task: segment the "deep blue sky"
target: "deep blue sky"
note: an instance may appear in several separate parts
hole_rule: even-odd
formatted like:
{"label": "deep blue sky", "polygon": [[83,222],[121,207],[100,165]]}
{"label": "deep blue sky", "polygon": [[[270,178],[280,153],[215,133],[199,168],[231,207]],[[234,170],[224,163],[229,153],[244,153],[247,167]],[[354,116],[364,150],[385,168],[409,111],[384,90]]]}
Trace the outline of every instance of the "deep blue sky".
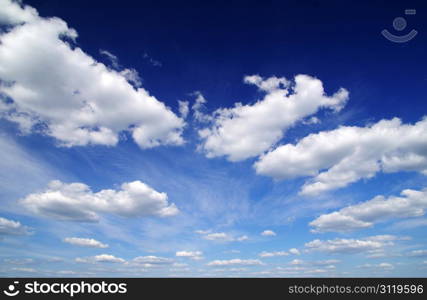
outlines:
{"label": "deep blue sky", "polygon": [[[415,7],[419,15],[407,16],[408,30],[422,28],[426,25],[423,15],[427,6],[421,1],[359,1],[357,5],[339,1],[218,1],[212,3],[196,1],[122,1],[119,6],[115,1],[55,1],[28,1],[29,4],[37,8],[42,16],[59,16],[79,32],[78,45],[97,58],[100,49],[107,49],[119,57],[124,66],[132,66],[142,73],[145,87],[160,99],[175,106],[177,100],[183,98],[197,87],[209,101],[222,105],[234,101],[245,101],[256,98],[251,87],[240,85],[244,74],[264,74],[291,77],[296,74],[312,74],[324,81],[326,90],[334,91],[342,85],[352,92],[351,107],[373,111],[378,118],[393,117],[394,111],[399,110],[404,120],[419,119],[423,113],[419,110],[406,110],[403,105],[409,97],[415,107],[426,102],[420,93],[427,84],[427,76],[422,66],[427,64],[426,51],[426,36],[421,34],[409,44],[398,45],[390,43],[379,35],[380,30],[388,29],[393,33],[392,22],[395,17],[404,16],[404,9]],[[141,57],[144,52],[162,63],[162,68],[152,67]],[[395,88],[404,89],[405,93],[396,93]]]}
{"label": "deep blue sky", "polygon": [[[183,136],[187,142],[181,146],[169,146],[141,149],[128,136],[115,146],[94,146],[58,147],[54,138],[38,133],[22,134],[14,123],[0,119],[0,147],[7,157],[1,166],[3,174],[0,195],[0,217],[17,221],[30,228],[31,235],[3,235],[0,227],[0,260],[4,261],[0,274],[7,276],[35,274],[46,276],[374,276],[425,276],[427,272],[426,218],[423,213],[416,218],[390,218],[372,227],[349,233],[312,233],[308,224],[320,215],[381,195],[398,196],[403,189],[423,190],[426,177],[419,172],[378,173],[372,178],[365,178],[315,198],[300,197],[297,193],[308,178],[304,176],[282,181],[255,174],[253,165],[257,157],[238,162],[231,162],[222,157],[210,159],[195,149],[200,143],[196,130],[201,126],[188,117]],[[23,2],[37,9],[41,17],[59,17],[79,33],[74,47],[78,47],[98,61],[110,66],[111,62],[99,50],[107,50],[117,57],[122,68],[134,68],[142,78],[142,87],[178,114],[178,100],[194,101],[194,91],[200,91],[207,100],[206,110],[208,114],[219,108],[233,107],[234,103],[252,104],[264,95],[253,86],[242,83],[244,76],[258,74],[266,78],[273,76],[291,79],[298,74],[308,74],[321,80],[328,96],[344,86],[351,94],[343,110],[336,114],[320,111],[316,115],[322,122],[309,127],[297,123],[278,144],[295,143],[309,134],[351,125],[364,126],[396,117],[412,125],[427,115],[426,91],[427,83],[427,4],[422,1],[361,1],[357,3],[341,1],[103,1],[99,0],[85,1],[28,0]],[[24,210],[18,202],[29,194],[45,191],[48,182],[56,179],[66,183],[78,182],[86,184],[95,192],[104,189],[120,189],[121,183],[141,180],[157,191],[168,193],[169,202],[176,203],[182,214],[171,218],[128,218],[106,213],[99,223],[66,222],[40,216]],[[364,240],[377,235],[391,235],[395,240],[386,241],[386,256],[372,257],[363,252],[335,253],[311,251],[306,244],[313,240],[352,239]],[[395,17],[404,17],[409,23],[403,34],[415,29],[420,33],[409,43],[397,44],[386,40],[380,33],[384,28],[398,35],[391,23]],[[91,258],[102,253],[125,259],[131,265],[89,264],[75,262],[77,258]],[[132,269],[134,257],[151,255],[175,260],[164,265]],[[107,244],[108,248],[85,248],[63,242],[68,237],[92,238]],[[234,241],[211,241],[194,230],[206,230],[212,233],[227,233]],[[242,258],[246,262],[227,265],[217,271],[209,262]],[[202,251],[203,259],[197,260],[176,256],[177,251]],[[259,255],[264,251],[289,253],[268,258]],[[405,16],[404,9],[415,8],[417,15]],[[260,235],[264,230],[273,230],[276,236]],[[424,251],[422,255],[409,255],[417,250]],[[300,254],[291,253],[290,248],[297,248]],[[246,268],[232,271],[229,267]],[[237,241],[244,235],[248,240]],[[415,219],[417,226],[409,225]],[[287,271],[274,273],[281,268]]]}

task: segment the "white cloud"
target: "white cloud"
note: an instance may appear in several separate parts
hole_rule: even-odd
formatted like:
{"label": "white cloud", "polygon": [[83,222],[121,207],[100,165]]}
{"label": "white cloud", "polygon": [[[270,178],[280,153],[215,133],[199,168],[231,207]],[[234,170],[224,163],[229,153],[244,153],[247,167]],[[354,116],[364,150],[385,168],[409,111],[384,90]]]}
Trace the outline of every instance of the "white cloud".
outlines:
{"label": "white cloud", "polygon": [[185,122],[143,88],[138,88],[138,77],[135,70],[129,69],[118,71],[110,69],[78,48],[70,45],[77,37],[76,31],[68,27],[64,21],[58,18],[40,18],[34,9],[27,7],[23,9],[8,0],[2,0],[2,11],[0,15],[0,21],[9,25],[25,22],[0,35],[0,77],[2,81],[0,93],[13,100],[12,103],[2,101],[3,112],[0,114],[5,118],[18,123],[26,132],[33,131],[41,132],[54,138],[63,146],[82,146],[90,144],[96,144],[112,146],[118,144],[120,132],[129,132],[137,144],[142,148],[149,148],[161,145],[179,145],[184,143],[181,135]]}
{"label": "white cloud", "polygon": [[179,100],[178,102],[179,106],[179,110],[180,114],[183,119],[186,119],[189,113],[189,102],[187,101],[181,101]]}
{"label": "white cloud", "polygon": [[221,233],[209,233],[203,236],[204,239],[216,241],[233,241],[234,239],[234,238],[227,234],[223,232],[219,232]]}
{"label": "white cloud", "polygon": [[341,262],[340,260],[333,259],[329,259],[327,260],[321,260],[310,262],[310,264],[322,266],[323,265],[332,265],[337,264]]}
{"label": "white cloud", "polygon": [[115,69],[119,69],[120,67],[118,60],[118,57],[107,50],[101,49],[99,50],[100,54],[101,54],[105,56],[110,60],[112,65]]}
{"label": "white cloud", "polygon": [[256,259],[231,259],[229,260],[216,260],[212,261],[207,264],[209,266],[220,266],[239,265],[261,265],[263,264],[260,260]]}
{"label": "white cloud", "polygon": [[195,91],[192,95],[196,96],[195,102],[192,106],[193,114],[194,119],[199,122],[204,123],[209,122],[213,120],[212,116],[208,115],[203,112],[205,109],[205,105],[207,101],[204,97],[200,91]]}
{"label": "white cloud", "polygon": [[291,248],[290,250],[289,248],[289,253],[295,255],[300,255],[300,251],[299,250],[295,248]]}
{"label": "white cloud", "polygon": [[303,176],[312,176],[313,178],[304,185],[301,191],[302,195],[315,195],[321,192],[343,187],[362,178],[371,178],[378,172],[418,171],[427,174],[427,118],[413,124],[402,124],[398,117],[391,120],[383,120],[367,127],[342,126],[337,129],[309,135],[294,145],[288,144],[280,146],[260,158],[254,165],[257,173],[273,177],[277,179],[288,179]]}
{"label": "white cloud", "polygon": [[416,217],[424,215],[427,208],[427,188],[420,191],[407,189],[401,192],[401,197],[393,196],[386,198],[382,196],[377,196],[371,200],[343,208],[338,211],[322,215],[309,224],[315,228],[311,231],[318,232],[325,232],[329,231],[338,232],[344,232],[371,227],[377,222],[393,218],[399,218]]}
{"label": "white cloud", "polygon": [[195,260],[199,260],[203,259],[203,253],[200,251],[177,251],[176,254],[177,257],[186,257]]}
{"label": "white cloud", "polygon": [[76,262],[81,263],[125,263],[125,260],[121,258],[115,257],[114,255],[104,254],[100,254],[102,255],[97,255],[92,257],[78,258],[75,259]]}
{"label": "white cloud", "polygon": [[18,2],[16,1],[4,0],[0,0],[0,8],[1,6],[0,15],[0,23],[13,25],[18,24],[25,22],[30,22],[38,19],[38,12],[33,8],[27,5],[23,6]]}
{"label": "white cloud", "polygon": [[147,266],[162,265],[167,265],[172,264],[174,263],[173,259],[155,256],[151,256],[143,256],[137,257],[132,260],[133,263],[140,264]]}
{"label": "white cloud", "polygon": [[425,226],[427,226],[427,219],[425,218],[418,218],[414,219],[410,219],[402,221],[395,223],[390,227],[393,229],[402,230],[415,228]]}
{"label": "white cloud", "polygon": [[120,215],[126,217],[136,217],[151,216],[166,217],[176,215],[179,211],[174,204],[169,204],[167,195],[156,191],[147,185],[140,181],[136,181],[122,184],[120,190],[105,189],[95,193],[86,185],[82,183],[74,183],[68,184],[55,180],[50,183],[47,190],[43,192],[30,194],[20,201],[25,207],[34,213],[51,217],[62,220],[90,222],[96,222],[99,218],[98,213],[110,213]]}
{"label": "white cloud", "polygon": [[103,248],[108,248],[108,245],[106,244],[101,243],[101,242],[91,238],[81,238],[73,237],[69,237],[64,239],[64,242],[68,243],[73,245],[86,247]]}
{"label": "white cloud", "polygon": [[224,242],[231,242],[236,241],[241,242],[249,239],[248,236],[244,235],[237,237],[235,237],[229,234],[222,232],[215,232],[211,233],[210,231],[197,230],[196,233],[201,234],[204,239],[213,241]]}
{"label": "white cloud", "polygon": [[288,256],[289,254],[289,253],[285,251],[281,251],[269,252],[264,251],[259,254],[260,257],[269,257],[284,256]]}
{"label": "white cloud", "polygon": [[270,230],[265,230],[260,234],[263,236],[276,236],[276,233],[274,231]]}
{"label": "white cloud", "polygon": [[414,250],[410,252],[409,255],[412,256],[420,257],[427,256],[427,250]]}
{"label": "white cloud", "polygon": [[20,222],[11,220],[1,217],[0,218],[0,236],[3,235],[25,235],[29,234],[28,227],[24,226]]}
{"label": "white cloud", "polygon": [[248,240],[250,238],[246,235],[242,235],[244,236],[240,236],[235,239],[235,240],[240,242]]}
{"label": "white cloud", "polygon": [[325,95],[322,82],[315,78],[305,75],[296,75],[294,86],[284,78],[271,77],[264,79],[257,75],[245,77],[245,83],[253,84],[266,93],[263,99],[258,101],[254,105],[249,104],[245,105],[238,103],[232,108],[222,108],[215,111],[212,116],[213,120],[212,125],[199,131],[199,135],[203,141],[199,148],[204,151],[209,158],[222,156],[226,156],[231,161],[238,161],[259,155],[268,150],[283,137],[286,130],[302,119],[317,112],[320,108],[330,108],[337,111],[341,109],[348,98],[348,93],[345,89],[341,89],[331,97]]}
{"label": "white cloud", "polygon": [[317,239],[312,241],[305,244],[306,249],[309,251],[316,251],[330,253],[341,253],[354,254],[366,252],[369,253],[381,250],[385,247],[394,245],[393,241],[397,240],[400,238],[390,235],[383,235],[381,236],[373,236],[361,239],[344,239],[338,238],[331,240],[321,240]]}
{"label": "white cloud", "polygon": [[297,259],[295,259],[291,261],[290,264],[293,265],[301,265],[305,263],[303,260]]}

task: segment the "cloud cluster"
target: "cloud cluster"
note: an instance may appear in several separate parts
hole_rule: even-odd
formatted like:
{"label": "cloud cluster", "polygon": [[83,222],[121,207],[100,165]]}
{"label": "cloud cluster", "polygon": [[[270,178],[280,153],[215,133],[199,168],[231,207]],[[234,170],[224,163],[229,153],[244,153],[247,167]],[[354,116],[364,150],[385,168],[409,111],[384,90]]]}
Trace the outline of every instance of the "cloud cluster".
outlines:
{"label": "cloud cluster", "polygon": [[203,253],[200,251],[177,251],[176,254],[177,257],[184,257],[189,258],[195,260],[199,260],[203,259]]}
{"label": "cloud cluster", "polygon": [[91,256],[93,257],[76,258],[75,261],[79,263],[124,263],[126,262],[124,259],[113,256],[115,255],[105,254],[99,254],[101,255]]}
{"label": "cloud cluster", "polygon": [[5,235],[24,235],[29,234],[29,232],[28,227],[24,226],[20,222],[11,220],[1,217],[0,218],[0,236]]}
{"label": "cloud cluster", "polygon": [[342,126],[334,130],[308,135],[295,144],[288,144],[280,146],[260,158],[254,165],[257,173],[273,177],[277,179],[288,179],[303,176],[312,176],[313,178],[302,187],[301,194],[306,195],[315,195],[321,192],[343,187],[362,178],[370,178],[380,171],[388,172],[409,171],[417,171],[427,175],[427,117],[413,125],[409,124],[403,124],[397,117],[390,120],[382,120],[372,125],[364,127],[348,126]]}
{"label": "cloud cluster", "polygon": [[[238,102],[233,108],[222,108],[217,110],[210,116],[213,120],[206,120],[205,115],[196,114],[196,119],[211,121],[211,126],[200,130],[199,135],[203,141],[199,148],[210,158],[224,156],[231,161],[238,161],[257,156],[268,150],[283,137],[286,130],[304,118],[316,113],[320,108],[328,108],[337,111],[343,107],[348,98],[348,91],[341,89],[330,97],[325,94],[322,82],[318,79],[305,75],[296,75],[294,84],[283,78],[272,77],[265,79],[257,75],[244,77],[245,83],[256,85],[265,94],[264,98],[253,104],[244,105]],[[206,100],[197,98],[196,104],[201,105]]]}
{"label": "cloud cluster", "polygon": [[101,242],[91,238],[81,238],[73,237],[69,237],[64,239],[64,242],[73,245],[86,247],[103,248],[108,248],[108,245],[106,244],[101,243]]}
{"label": "cloud cluster", "polygon": [[22,133],[41,132],[54,138],[63,146],[80,146],[95,144],[112,146],[117,144],[121,133],[127,131],[141,148],[149,148],[161,145],[179,145],[184,143],[181,135],[185,122],[177,116],[172,111],[143,88],[138,87],[136,75],[134,71],[127,69],[120,71],[114,70],[97,61],[72,43],[77,37],[77,32],[59,18],[45,18],[39,17],[36,10],[27,6],[22,8],[18,2],[7,0],[1,0],[0,22],[13,27],[0,36],[0,116],[14,122],[18,123]]}
{"label": "cloud cluster", "polygon": [[400,197],[392,196],[386,198],[382,196],[377,196],[371,200],[343,208],[338,211],[322,215],[310,222],[310,226],[314,227],[313,232],[344,232],[371,227],[377,222],[394,218],[399,218],[416,217],[424,215],[427,208],[427,188],[419,191],[408,189],[402,191]]}
{"label": "cloud cluster", "polygon": [[202,235],[202,238],[208,240],[220,242],[231,242],[235,241],[242,242],[249,239],[248,235],[244,235],[236,237],[227,233],[221,232],[212,232],[209,230],[203,231],[205,230],[196,230],[195,232],[198,234]]}
{"label": "cloud cluster", "polygon": [[284,256],[288,256],[289,254],[288,252],[284,251],[278,251],[270,252],[264,251],[259,254],[260,257],[269,257]]}
{"label": "cloud cluster", "polygon": [[98,213],[108,213],[115,214],[126,217],[136,217],[151,216],[166,217],[176,215],[179,211],[174,204],[169,204],[167,195],[156,191],[141,181],[136,181],[122,184],[120,190],[105,189],[95,193],[86,185],[82,183],[71,183],[69,184],[56,180],[50,183],[47,190],[43,192],[31,194],[20,200],[21,204],[34,213],[51,217],[61,220],[87,222],[96,222],[99,218]]}
{"label": "cloud cluster", "polygon": [[174,259],[155,256],[149,255],[151,256],[143,256],[137,257],[132,260],[132,263],[143,265],[147,267],[151,266],[160,265],[167,265],[172,264],[175,262],[172,260]]}
{"label": "cloud cluster", "polygon": [[368,237],[361,239],[344,239],[338,238],[331,240],[321,240],[317,239],[312,241],[305,244],[307,251],[316,251],[328,253],[342,253],[346,254],[369,253],[377,253],[382,250],[386,247],[394,245],[394,241],[401,239],[391,235],[380,235],[378,236],[374,236]]}

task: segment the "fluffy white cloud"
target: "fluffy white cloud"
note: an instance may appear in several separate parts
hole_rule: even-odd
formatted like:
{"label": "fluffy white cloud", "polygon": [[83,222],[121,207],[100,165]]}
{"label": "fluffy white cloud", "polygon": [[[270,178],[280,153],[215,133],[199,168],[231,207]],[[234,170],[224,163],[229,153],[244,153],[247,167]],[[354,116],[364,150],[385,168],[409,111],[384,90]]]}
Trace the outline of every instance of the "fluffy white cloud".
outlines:
{"label": "fluffy white cloud", "polygon": [[23,9],[16,3],[9,0],[2,0],[2,10],[0,14],[0,21],[10,25],[24,22],[3,33],[0,37],[0,78],[2,82],[0,88],[1,116],[20,125],[21,130],[25,133],[34,131],[41,132],[57,139],[62,146],[73,146],[93,144],[107,145],[111,146],[117,144],[120,132],[129,132],[137,144],[142,148],[149,148],[161,145],[179,145],[184,142],[181,135],[185,122],[143,88],[138,88],[138,79],[136,71],[128,68],[121,71],[110,69],[87,54],[81,49],[70,44],[78,37],[76,31],[68,27],[64,21],[58,18],[40,18],[34,9],[27,7]]}
{"label": "fluffy white cloud", "polygon": [[224,242],[231,242],[236,241],[241,242],[249,239],[248,236],[244,235],[236,237],[233,236],[229,234],[222,232],[212,232],[212,233],[209,231],[197,230],[196,233],[201,234],[204,239],[213,241]]}
{"label": "fluffy white cloud", "polygon": [[401,197],[393,196],[386,198],[382,196],[377,196],[371,200],[343,208],[338,211],[322,215],[309,224],[315,228],[311,231],[318,232],[325,232],[329,231],[336,232],[345,232],[370,227],[374,225],[374,223],[392,218],[400,218],[415,217],[424,215],[427,208],[427,188],[420,191],[407,189],[401,192]]}
{"label": "fluffy white cloud", "polygon": [[260,260],[256,259],[231,259],[229,260],[216,260],[212,261],[207,264],[209,266],[220,266],[239,265],[261,265],[263,264]]}
{"label": "fluffy white cloud", "polygon": [[4,0],[0,0],[0,8],[1,6],[0,15],[0,23],[13,25],[22,23],[26,22],[30,22],[38,19],[38,13],[35,9],[31,7],[26,5],[25,6],[19,5],[21,4],[16,1]]}
{"label": "fluffy white cloud", "polygon": [[300,255],[300,251],[299,250],[295,248],[291,248],[290,250],[289,248],[289,253],[295,255]]}
{"label": "fluffy white cloud", "polygon": [[73,237],[69,237],[64,239],[64,242],[68,243],[73,245],[86,247],[103,248],[108,248],[108,245],[106,244],[101,243],[101,242],[94,239],[88,238],[81,238]]}
{"label": "fluffy white cloud", "polygon": [[98,213],[110,213],[120,215],[126,217],[134,217],[153,216],[166,217],[176,215],[179,211],[174,204],[169,204],[167,195],[156,191],[147,185],[140,181],[136,181],[122,184],[120,190],[105,189],[95,193],[91,191],[89,187],[82,183],[73,183],[69,184],[56,180],[50,183],[47,190],[43,192],[31,194],[20,201],[25,207],[34,213],[51,217],[62,220],[90,222],[96,222],[99,218]]}
{"label": "fluffy white cloud", "polygon": [[200,251],[177,251],[176,254],[177,257],[186,257],[195,260],[199,260],[203,259],[203,253]]}
{"label": "fluffy white cloud", "polygon": [[276,233],[274,231],[270,230],[265,230],[260,234],[263,236],[276,236]]}
{"label": "fluffy white cloud", "polygon": [[288,144],[280,146],[260,158],[254,166],[258,174],[271,176],[277,179],[287,179],[302,176],[313,176],[314,178],[303,186],[300,194],[315,195],[321,192],[343,187],[362,178],[371,178],[378,172],[417,171],[427,174],[427,117],[414,124],[402,124],[398,117],[391,120],[382,120],[372,125],[364,127],[344,126],[334,130],[312,134],[302,139],[296,144]]}
{"label": "fluffy white cloud", "polygon": [[0,236],[3,235],[24,235],[29,234],[28,227],[24,226],[20,222],[11,220],[1,217],[0,218]]}
{"label": "fluffy white cloud", "polygon": [[139,264],[149,267],[147,266],[160,265],[167,265],[172,264],[174,263],[173,259],[155,256],[151,256],[153,255],[149,256],[143,256],[137,257],[132,260],[133,263]]}
{"label": "fluffy white cloud", "polygon": [[189,113],[189,102],[187,101],[181,101],[179,100],[178,102],[179,106],[179,110],[180,114],[183,119],[186,119]]}
{"label": "fluffy white cloud", "polygon": [[106,254],[100,254],[102,255],[97,255],[92,257],[78,258],[75,259],[76,262],[81,263],[125,263],[125,260],[121,258],[116,257],[112,255]]}
{"label": "fluffy white cloud", "polygon": [[400,239],[399,238],[391,235],[381,235],[379,236],[373,236],[362,239],[344,239],[338,238],[331,240],[321,240],[317,239],[307,243],[305,245],[308,251],[316,251],[330,253],[342,253],[353,254],[366,252],[369,253],[373,252],[377,252],[384,249],[384,247],[395,245],[393,241]]}
{"label": "fluffy white cloud", "polygon": [[237,161],[256,156],[269,149],[284,136],[286,130],[302,119],[317,112],[320,108],[330,108],[337,111],[341,109],[348,98],[348,93],[345,89],[341,89],[330,97],[326,96],[324,90],[322,82],[315,78],[305,75],[296,75],[294,86],[284,78],[272,77],[265,79],[255,75],[245,77],[245,83],[256,85],[260,90],[266,93],[263,99],[253,104],[244,105],[238,102],[233,108],[224,108],[216,110],[211,117],[213,117],[211,126],[200,130],[199,135],[203,141],[200,147],[209,158],[222,156],[226,156],[231,161]]}
{"label": "fluffy white cloud", "polygon": [[259,254],[260,257],[269,257],[284,256],[288,256],[289,254],[289,253],[285,251],[281,251],[269,252],[264,251]]}

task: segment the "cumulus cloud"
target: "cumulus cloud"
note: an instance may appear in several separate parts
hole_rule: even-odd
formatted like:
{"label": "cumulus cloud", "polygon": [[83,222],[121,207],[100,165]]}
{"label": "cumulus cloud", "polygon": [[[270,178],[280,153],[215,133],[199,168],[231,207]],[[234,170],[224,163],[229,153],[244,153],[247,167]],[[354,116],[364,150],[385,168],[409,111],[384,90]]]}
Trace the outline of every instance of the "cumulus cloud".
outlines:
{"label": "cumulus cloud", "polygon": [[276,233],[274,231],[270,230],[265,230],[260,234],[263,236],[276,236]]}
{"label": "cumulus cloud", "polygon": [[236,241],[241,242],[249,239],[248,236],[244,235],[236,237],[233,236],[227,233],[221,232],[214,232],[199,230],[197,230],[196,233],[201,234],[204,239],[213,241],[224,242],[231,242]]}
{"label": "cumulus cloud", "polygon": [[199,260],[203,259],[203,253],[200,251],[177,251],[176,254],[177,257],[186,257],[195,260]]}
{"label": "cumulus cloud", "polygon": [[149,255],[151,256],[143,256],[137,257],[132,260],[133,263],[142,265],[148,267],[158,265],[167,265],[172,264],[174,263],[173,259],[169,258],[155,256]]}
{"label": "cumulus cloud", "polygon": [[229,260],[216,260],[212,261],[207,264],[209,266],[220,266],[239,265],[261,265],[263,264],[260,260],[256,259],[231,259]]}
{"label": "cumulus cloud", "polygon": [[329,231],[336,232],[344,232],[371,227],[377,222],[393,218],[399,218],[416,217],[424,215],[427,208],[427,188],[420,191],[408,189],[402,191],[400,196],[391,196],[387,198],[382,196],[378,196],[368,201],[343,208],[338,211],[322,215],[310,222],[310,226],[314,227],[313,232],[325,232]]}
{"label": "cumulus cloud", "polygon": [[[304,185],[301,191],[302,195],[315,195],[322,192],[343,187],[362,178],[371,178],[378,172],[417,171],[427,175],[427,117],[413,125],[409,124],[403,124],[397,117],[390,120],[382,120],[377,123],[365,127],[347,126],[342,126],[334,130],[311,134],[294,144],[288,144],[280,146],[261,157],[254,165],[257,173],[273,177],[277,179],[288,179],[303,176],[312,176],[313,178]],[[359,223],[354,226],[365,226]]]}
{"label": "cumulus cloud", "polygon": [[91,238],[82,238],[72,237],[68,237],[64,239],[64,243],[65,242],[73,245],[86,247],[103,248],[108,248],[108,245],[106,244],[101,243],[101,242]]}
{"label": "cumulus cloud", "polygon": [[366,252],[369,253],[381,251],[386,247],[394,245],[394,241],[401,239],[397,237],[390,235],[381,235],[377,236],[373,236],[361,239],[344,239],[338,238],[331,240],[321,240],[317,239],[312,241],[305,244],[307,251],[316,251],[330,253],[337,253],[354,254]]}
{"label": "cumulus cloud", "polygon": [[25,235],[29,234],[29,228],[25,226],[20,223],[21,222],[11,220],[1,217],[0,218],[0,236],[7,235]]}
{"label": "cumulus cloud", "polygon": [[291,248],[290,250],[289,248],[289,253],[295,255],[300,255],[300,251],[299,250],[295,248]]}
{"label": "cumulus cloud", "polygon": [[289,253],[285,251],[281,251],[269,252],[264,251],[259,254],[260,257],[269,257],[284,256],[288,256],[289,254]]}
{"label": "cumulus cloud", "polygon": [[0,0],[0,7],[2,8],[0,11],[0,23],[13,25],[20,24],[26,22],[30,22],[39,18],[38,13],[35,9],[31,7],[26,5],[22,5],[16,1],[4,0]]}
{"label": "cumulus cloud", "polygon": [[23,8],[16,2],[1,0],[2,8],[0,20],[3,24],[15,26],[9,30],[2,33],[0,37],[0,97],[1,109],[0,116],[18,124],[24,133],[41,132],[56,139],[59,145],[68,147],[95,144],[111,146],[116,145],[122,132],[128,132],[141,148],[150,148],[162,145],[178,145],[183,144],[182,132],[185,122],[146,90],[139,87],[140,83],[136,71],[132,69],[114,70],[97,61],[72,43],[77,37],[77,32],[59,18],[41,18],[33,8],[27,6]]}
{"label": "cumulus cloud", "polygon": [[55,218],[60,220],[90,222],[96,222],[99,218],[98,213],[108,213],[115,214],[126,217],[138,217],[151,216],[166,217],[176,215],[179,211],[174,204],[169,204],[167,194],[158,192],[153,189],[141,181],[136,181],[122,184],[120,190],[105,189],[95,193],[86,185],[82,183],[71,183],[69,184],[56,180],[50,183],[46,191],[39,193],[34,193],[29,195],[20,201],[22,205],[34,213]]}
{"label": "cumulus cloud", "polygon": [[102,255],[97,255],[92,257],[78,258],[75,259],[76,262],[81,263],[124,263],[126,262],[124,259],[113,256],[115,255],[105,254],[100,254]]}
{"label": "cumulus cloud", "polygon": [[206,117],[200,118],[206,121],[211,121],[210,127],[203,128],[199,132],[202,142],[199,148],[210,158],[224,156],[231,161],[238,161],[257,156],[268,150],[283,137],[286,130],[304,118],[316,113],[320,108],[328,108],[337,111],[343,107],[348,97],[348,91],[340,89],[333,95],[329,97],[325,93],[322,82],[318,79],[305,75],[296,75],[294,84],[283,78],[272,77],[265,79],[257,75],[245,77],[244,82],[255,85],[265,94],[264,98],[253,104],[244,105],[238,102],[233,108],[222,108],[215,111],[212,116],[212,120],[206,120]]}
{"label": "cumulus cloud", "polygon": [[187,101],[181,101],[179,100],[178,102],[179,106],[179,110],[180,114],[183,119],[186,119],[189,113],[189,102]]}

